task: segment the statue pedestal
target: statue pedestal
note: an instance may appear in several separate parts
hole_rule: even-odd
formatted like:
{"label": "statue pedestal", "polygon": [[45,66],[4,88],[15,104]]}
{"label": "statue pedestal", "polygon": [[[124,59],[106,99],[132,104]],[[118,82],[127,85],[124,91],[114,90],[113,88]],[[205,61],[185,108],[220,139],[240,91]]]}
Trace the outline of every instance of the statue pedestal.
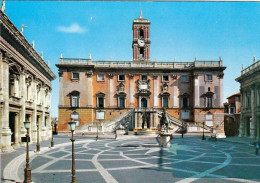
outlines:
{"label": "statue pedestal", "polygon": [[160,137],[159,146],[162,147],[170,147],[171,146],[171,142],[170,142],[172,134],[170,133],[164,132],[160,132]]}

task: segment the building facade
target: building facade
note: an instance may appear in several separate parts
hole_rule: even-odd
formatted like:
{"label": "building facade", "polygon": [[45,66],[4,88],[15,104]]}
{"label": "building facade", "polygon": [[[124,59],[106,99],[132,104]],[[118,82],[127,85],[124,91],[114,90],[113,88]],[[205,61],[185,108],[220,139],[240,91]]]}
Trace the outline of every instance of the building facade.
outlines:
{"label": "building facade", "polygon": [[240,97],[240,93],[236,93],[228,97],[228,102],[224,104],[224,113],[225,111],[224,120],[225,121],[224,123],[225,135],[228,136],[236,136],[239,134],[240,118],[241,106]]}
{"label": "building facade", "polygon": [[256,62],[254,57],[254,59],[253,64],[248,67],[244,69],[242,68],[241,74],[242,75],[235,79],[240,83],[241,103],[241,112],[240,121],[239,136],[244,137],[244,136],[254,138],[260,138],[260,60]]}
{"label": "building facade", "polygon": [[[202,61],[196,60],[192,62],[162,62],[150,61],[150,20],[142,18],[142,13],[139,18],[134,19],[132,27],[133,33],[132,49],[133,49],[133,61],[94,61],[90,58],[86,59],[82,59],[60,58],[60,63],[56,65],[59,70],[59,127],[59,131],[68,131],[68,123],[72,117],[78,122],[78,127],[90,123],[102,122],[100,130],[106,131],[107,125],[116,121],[120,123],[128,123],[127,130],[134,131],[138,131],[147,130],[158,131],[158,129],[161,109],[166,109],[169,118],[176,122],[199,123],[205,122],[205,124],[224,133],[224,109],[222,100],[223,96],[223,72],[225,68],[222,64],[221,58],[216,61]],[[90,125],[87,131],[91,131]]]}
{"label": "building facade", "polygon": [[31,142],[36,142],[38,132],[40,140],[43,140],[51,137],[51,118],[50,114],[51,98],[51,81],[56,77],[42,58],[35,50],[33,46],[26,40],[21,31],[18,30],[3,11],[0,11],[1,30],[0,45],[1,50],[0,55],[0,121],[1,121],[0,125],[1,151],[11,151],[13,148],[22,144],[21,137],[25,136],[26,131],[24,127],[24,121],[30,121],[31,125],[29,130],[31,139]]}

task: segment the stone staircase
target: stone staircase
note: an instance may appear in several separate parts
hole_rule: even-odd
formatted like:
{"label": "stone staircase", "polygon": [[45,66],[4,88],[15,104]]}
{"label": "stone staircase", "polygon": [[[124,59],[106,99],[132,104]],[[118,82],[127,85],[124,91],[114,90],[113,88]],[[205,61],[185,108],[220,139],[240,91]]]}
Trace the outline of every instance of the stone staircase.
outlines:
{"label": "stone staircase", "polygon": [[116,130],[124,130],[129,129],[130,120],[133,120],[133,113],[134,109],[129,110],[115,117],[104,122],[98,123],[88,123],[82,126],[78,127],[76,127],[75,133],[78,134],[92,133],[96,133],[97,132],[97,128],[99,128],[99,132],[104,133],[115,133]]}

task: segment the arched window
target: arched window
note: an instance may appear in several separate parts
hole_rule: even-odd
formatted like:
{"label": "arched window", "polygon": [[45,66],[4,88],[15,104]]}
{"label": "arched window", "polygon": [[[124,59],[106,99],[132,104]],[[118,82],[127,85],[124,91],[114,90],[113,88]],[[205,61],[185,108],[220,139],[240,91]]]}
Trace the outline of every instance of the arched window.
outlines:
{"label": "arched window", "polygon": [[140,29],[139,39],[140,38],[144,38],[144,33],[143,29]]}

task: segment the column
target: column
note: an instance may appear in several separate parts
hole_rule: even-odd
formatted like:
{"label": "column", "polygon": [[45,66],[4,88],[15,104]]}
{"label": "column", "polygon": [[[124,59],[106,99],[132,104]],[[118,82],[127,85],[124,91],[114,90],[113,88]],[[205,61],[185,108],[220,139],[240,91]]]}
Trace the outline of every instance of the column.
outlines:
{"label": "column", "polygon": [[150,129],[153,129],[154,127],[153,117],[154,113],[150,113]]}
{"label": "column", "polygon": [[20,139],[19,132],[19,113],[15,113],[15,117],[14,132],[12,133],[16,133],[14,135],[14,147],[18,147],[20,144],[19,143]]}
{"label": "column", "polygon": [[138,122],[137,127],[138,129],[142,129],[142,121],[143,123],[142,117],[142,113],[137,113],[138,115]]}
{"label": "column", "polygon": [[[20,74],[20,81],[21,97],[21,102],[20,100],[21,108],[20,114],[19,131],[19,139],[21,139],[21,137],[24,137],[26,133],[26,128],[25,130],[24,124],[26,112],[25,100],[26,96],[26,91],[25,74],[25,70],[24,68]],[[25,145],[25,143],[24,142],[20,142],[21,145]]]}
{"label": "column", "polygon": [[49,107],[48,110],[49,113],[48,118],[48,128],[49,126],[48,133],[49,131],[48,136],[51,137],[52,135],[52,129],[53,131],[52,126],[51,121],[52,123],[51,116],[51,107],[50,109],[51,105],[51,89],[49,89],[48,92],[48,99],[47,97],[48,102],[47,103]]}
{"label": "column", "polygon": [[250,136],[251,138],[255,138],[256,136],[256,122],[255,107],[255,86],[252,86],[251,89],[251,115],[250,130]]}
{"label": "column", "polygon": [[41,107],[42,111],[41,124],[41,132],[43,133],[40,133],[40,138],[41,142],[43,140],[47,140],[48,136],[47,138],[47,126],[46,128],[47,124],[46,125],[45,127],[45,112],[46,110],[44,105],[45,103],[45,91],[43,86],[40,91],[41,93],[40,97],[40,101],[42,101]]}
{"label": "column", "polygon": [[31,120],[32,126],[32,137],[31,135],[32,142],[37,142],[37,87],[36,78],[34,78],[31,84],[32,95],[33,105],[33,112],[31,118],[32,122]]}
{"label": "column", "polygon": [[2,58],[3,77],[2,80],[3,81],[2,85],[3,95],[3,100],[4,102],[3,107],[1,111],[2,118],[1,141],[1,149],[3,152],[7,152],[12,150],[13,149],[11,145],[11,137],[12,133],[9,127],[9,55],[4,55],[6,56]]}
{"label": "column", "polygon": [[240,98],[241,105],[240,120],[239,135],[239,137],[244,137],[245,135],[245,126],[244,122],[245,123],[243,118],[244,104],[245,106],[244,94],[245,94],[243,90],[241,88],[240,90],[240,95],[241,93]]}
{"label": "column", "polygon": [[199,79],[198,74],[194,74],[194,107],[199,107]]}
{"label": "column", "polygon": [[114,85],[113,74],[109,74],[108,77],[109,81],[109,85],[108,88],[109,86],[108,92],[109,90],[108,96],[109,94],[108,99],[108,106],[110,107],[114,107]]}
{"label": "column", "polygon": [[134,75],[132,74],[130,74],[128,75],[129,79],[129,84],[130,82],[129,86],[130,84],[129,89],[129,99],[130,107],[133,108],[135,107],[134,94],[135,94],[134,89],[135,89],[134,82]]}
{"label": "column", "polygon": [[158,108],[159,106],[158,107],[158,102],[159,88],[159,82],[158,77],[159,76],[155,75],[153,77],[153,98],[154,102],[153,100],[154,106],[154,108]]}
{"label": "column", "polygon": [[134,129],[137,129],[138,120],[138,116],[136,111],[134,114],[135,114],[135,120]]}

